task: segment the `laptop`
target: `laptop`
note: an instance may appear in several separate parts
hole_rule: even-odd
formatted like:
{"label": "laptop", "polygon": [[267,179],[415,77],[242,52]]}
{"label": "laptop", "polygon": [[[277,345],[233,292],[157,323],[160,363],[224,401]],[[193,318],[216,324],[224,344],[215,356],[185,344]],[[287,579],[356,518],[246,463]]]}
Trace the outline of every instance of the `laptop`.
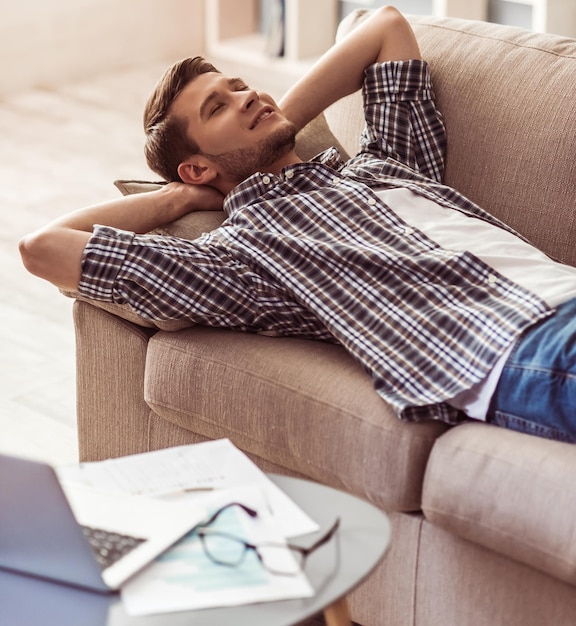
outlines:
{"label": "laptop", "polygon": [[[148,564],[206,518],[206,512],[201,505],[183,500],[158,499],[106,492],[79,484],[61,484],[53,467],[45,463],[0,454],[0,568],[102,592],[109,592],[119,589],[123,583]],[[102,541],[104,545],[92,546]]]}

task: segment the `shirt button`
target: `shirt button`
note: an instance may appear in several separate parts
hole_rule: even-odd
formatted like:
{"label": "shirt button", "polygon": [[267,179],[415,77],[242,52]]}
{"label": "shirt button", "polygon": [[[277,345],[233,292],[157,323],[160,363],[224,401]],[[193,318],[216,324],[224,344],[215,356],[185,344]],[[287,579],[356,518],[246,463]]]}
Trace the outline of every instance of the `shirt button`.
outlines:
{"label": "shirt button", "polygon": [[412,227],[408,227],[404,229],[404,234],[407,236],[409,236],[413,234],[414,233],[414,229]]}
{"label": "shirt button", "polygon": [[488,278],[488,282],[490,285],[494,285],[497,283],[498,279],[496,276],[492,275],[491,274]]}
{"label": "shirt button", "polygon": [[271,180],[269,176],[263,176],[262,180],[264,184],[268,185],[269,184]]}
{"label": "shirt button", "polygon": [[341,180],[337,177],[333,177],[332,179],[332,183],[334,184],[338,184],[340,181]]}
{"label": "shirt button", "polygon": [[373,198],[369,198],[368,202],[368,205],[372,206],[376,205],[376,200]]}
{"label": "shirt button", "polygon": [[286,178],[288,179],[292,179],[294,177],[294,173],[291,169],[290,171],[286,172]]}

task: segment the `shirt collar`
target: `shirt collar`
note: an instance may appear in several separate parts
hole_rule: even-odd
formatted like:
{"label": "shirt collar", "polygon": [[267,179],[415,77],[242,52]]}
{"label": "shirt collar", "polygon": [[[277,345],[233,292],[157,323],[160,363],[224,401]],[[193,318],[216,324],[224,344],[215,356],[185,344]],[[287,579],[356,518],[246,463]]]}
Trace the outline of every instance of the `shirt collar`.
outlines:
{"label": "shirt collar", "polygon": [[317,155],[311,159],[311,162],[316,162],[321,163],[334,169],[339,170],[343,167],[345,163],[336,147],[330,147]]}
{"label": "shirt collar", "polygon": [[253,174],[237,185],[226,197],[224,203],[224,211],[229,215],[243,206],[266,193],[272,186],[291,179],[303,170],[309,170],[319,165],[338,171],[345,165],[337,148],[332,147],[323,151],[308,161],[287,166],[282,170],[278,176],[270,173],[260,172]]}

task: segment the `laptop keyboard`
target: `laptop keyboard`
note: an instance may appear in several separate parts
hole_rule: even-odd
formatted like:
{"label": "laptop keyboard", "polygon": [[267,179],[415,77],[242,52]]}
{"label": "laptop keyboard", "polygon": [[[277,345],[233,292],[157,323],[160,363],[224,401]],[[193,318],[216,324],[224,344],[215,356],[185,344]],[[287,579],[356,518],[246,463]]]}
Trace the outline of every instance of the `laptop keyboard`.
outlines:
{"label": "laptop keyboard", "polygon": [[97,561],[103,570],[110,566],[146,540],[145,539],[128,536],[118,533],[90,527],[86,526],[82,526],[82,530],[92,549]]}

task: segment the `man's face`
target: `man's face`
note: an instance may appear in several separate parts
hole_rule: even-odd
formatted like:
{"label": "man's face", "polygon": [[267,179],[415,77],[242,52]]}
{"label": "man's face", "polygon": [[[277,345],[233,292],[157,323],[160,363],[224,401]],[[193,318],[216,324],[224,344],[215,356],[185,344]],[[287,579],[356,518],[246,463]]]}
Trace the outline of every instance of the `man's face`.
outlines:
{"label": "man's face", "polygon": [[268,168],[291,152],[294,147],[295,128],[283,115],[273,99],[267,94],[252,90],[240,79],[227,77],[213,72],[200,75],[185,87],[172,104],[171,111],[180,118],[188,120],[187,131],[199,148],[202,154],[213,162],[225,176],[241,181],[254,172]]}

